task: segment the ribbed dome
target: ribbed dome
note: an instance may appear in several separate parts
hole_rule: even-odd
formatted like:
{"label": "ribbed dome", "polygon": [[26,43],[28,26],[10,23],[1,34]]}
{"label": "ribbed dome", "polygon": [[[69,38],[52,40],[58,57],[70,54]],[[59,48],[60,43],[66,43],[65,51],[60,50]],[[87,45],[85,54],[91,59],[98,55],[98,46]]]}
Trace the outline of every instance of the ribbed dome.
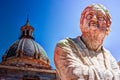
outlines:
{"label": "ribbed dome", "polygon": [[9,58],[15,56],[17,57],[22,56],[26,56],[36,59],[43,59],[44,61],[48,61],[48,58],[45,51],[44,50],[39,44],[32,39],[24,38],[21,39],[17,41],[7,50],[5,54],[6,54],[6,58]]}
{"label": "ribbed dome", "polygon": [[25,25],[21,27],[21,35],[19,39],[20,40],[18,40],[14,43],[9,48],[5,53],[3,56],[2,63],[4,64],[11,65],[24,66],[28,65],[32,67],[44,68],[48,68],[49,70],[50,66],[49,60],[48,58],[45,51],[44,50],[38,43],[34,41],[33,34],[34,28],[28,24],[28,18],[27,21]]}

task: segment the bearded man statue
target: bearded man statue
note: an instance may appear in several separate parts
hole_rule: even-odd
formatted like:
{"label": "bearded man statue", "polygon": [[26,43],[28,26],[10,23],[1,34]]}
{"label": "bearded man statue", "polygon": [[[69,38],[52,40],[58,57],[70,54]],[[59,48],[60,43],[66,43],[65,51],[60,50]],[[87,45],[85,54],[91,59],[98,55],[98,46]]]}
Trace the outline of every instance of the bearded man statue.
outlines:
{"label": "bearded man statue", "polygon": [[110,31],[111,19],[110,15],[108,11],[103,5],[99,4],[93,4],[91,5],[86,7],[83,11],[81,15],[80,22],[80,27],[82,34],[82,35],[75,38],[66,38],[58,42],[55,49],[54,56],[54,61],[56,68],[56,70],[61,80],[120,80],[120,72],[119,67],[115,59],[108,50],[107,50],[103,47],[103,43],[104,39],[109,33]]}

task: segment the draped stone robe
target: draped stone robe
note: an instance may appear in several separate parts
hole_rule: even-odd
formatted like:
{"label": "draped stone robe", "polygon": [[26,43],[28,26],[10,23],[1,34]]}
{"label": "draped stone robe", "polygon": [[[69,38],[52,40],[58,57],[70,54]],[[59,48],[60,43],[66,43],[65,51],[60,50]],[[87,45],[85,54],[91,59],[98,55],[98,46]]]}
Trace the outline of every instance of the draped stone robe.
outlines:
{"label": "draped stone robe", "polygon": [[57,43],[55,50],[54,57],[54,61],[56,68],[56,70],[58,74],[61,79],[62,80],[120,80],[120,71],[118,65],[116,61],[109,51],[102,47],[100,50],[96,51],[89,50],[86,46],[82,41],[80,37],[76,37],[78,38],[70,39],[72,38],[67,38]]}

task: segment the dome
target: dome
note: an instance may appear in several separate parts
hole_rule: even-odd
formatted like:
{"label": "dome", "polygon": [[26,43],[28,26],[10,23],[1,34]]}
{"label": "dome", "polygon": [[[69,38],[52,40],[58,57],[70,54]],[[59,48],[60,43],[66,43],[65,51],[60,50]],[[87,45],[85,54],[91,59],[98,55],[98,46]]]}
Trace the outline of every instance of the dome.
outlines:
{"label": "dome", "polygon": [[12,44],[14,45],[10,46],[10,48],[5,52],[6,58],[9,58],[15,56],[17,57],[22,56],[26,56],[37,59],[41,59],[45,61],[48,61],[48,58],[45,51],[40,45],[41,44],[39,44],[32,39],[24,38],[23,38],[19,40]]}
{"label": "dome", "polygon": [[10,65],[21,66],[33,67],[42,68],[49,68],[47,69],[51,68],[50,65],[49,60],[44,49],[43,49],[41,45],[34,41],[33,35],[32,34],[34,30],[34,28],[28,24],[28,19],[26,23],[24,26],[22,26],[20,30],[21,30],[21,35],[19,39],[20,40],[18,40],[12,44],[9,48],[5,53],[2,58],[3,58],[2,60],[2,64]]}

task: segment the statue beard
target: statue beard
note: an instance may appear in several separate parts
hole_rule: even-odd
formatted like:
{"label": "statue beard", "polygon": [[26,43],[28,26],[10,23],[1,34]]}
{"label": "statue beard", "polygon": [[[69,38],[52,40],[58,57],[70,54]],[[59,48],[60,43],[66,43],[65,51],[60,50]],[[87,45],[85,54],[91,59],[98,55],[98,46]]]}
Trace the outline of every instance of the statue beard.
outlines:
{"label": "statue beard", "polygon": [[105,32],[103,32],[99,30],[89,30],[89,31],[82,34],[82,36],[83,40],[88,48],[92,50],[98,50],[100,47],[101,49],[101,47],[103,43],[103,41],[106,35]]}

